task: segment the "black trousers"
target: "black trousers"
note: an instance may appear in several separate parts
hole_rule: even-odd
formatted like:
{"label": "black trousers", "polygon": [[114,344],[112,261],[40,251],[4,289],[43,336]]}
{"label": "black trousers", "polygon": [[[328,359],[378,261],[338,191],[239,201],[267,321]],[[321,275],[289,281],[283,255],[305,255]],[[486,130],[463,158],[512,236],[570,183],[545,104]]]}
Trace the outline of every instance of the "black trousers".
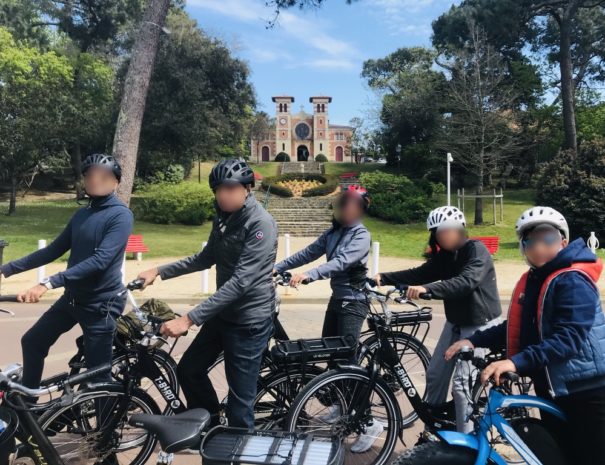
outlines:
{"label": "black trousers", "polygon": [[[82,305],[76,303],[64,294],[60,299],[55,302],[23,336],[21,340],[23,359],[23,385],[32,388],[38,388],[41,380],[45,361],[50,349],[62,334],[66,333],[77,324],[82,328],[84,342],[84,352],[86,364],[89,368],[108,363],[112,361],[113,341],[117,317],[123,310],[126,299],[118,299],[109,305],[105,303]],[[93,381],[111,381],[111,372],[98,377]]]}
{"label": "black trousers", "polygon": [[600,389],[577,393],[551,400],[567,415],[567,422],[563,422],[548,414],[541,413],[542,419],[549,430],[553,432],[558,443],[565,453],[568,465],[605,465],[605,388]]}
{"label": "black trousers", "polygon": [[178,365],[177,374],[186,399],[188,408],[206,408],[213,416],[213,423],[217,422],[220,403],[216,392],[208,375],[208,369],[217,359],[222,351],[224,354],[224,366],[229,390],[226,411],[229,426],[250,428],[254,428],[254,401],[257,391],[257,381],[264,352],[267,348],[273,325],[271,317],[263,322],[244,325],[238,325],[224,321],[219,317],[213,317],[204,324],[198,334],[183,355]]}
{"label": "black trousers", "polygon": [[324,319],[322,333],[322,337],[338,336],[349,337],[356,343],[359,341],[362,327],[369,310],[369,307],[366,301],[337,299],[333,295],[328,303],[328,307]]}

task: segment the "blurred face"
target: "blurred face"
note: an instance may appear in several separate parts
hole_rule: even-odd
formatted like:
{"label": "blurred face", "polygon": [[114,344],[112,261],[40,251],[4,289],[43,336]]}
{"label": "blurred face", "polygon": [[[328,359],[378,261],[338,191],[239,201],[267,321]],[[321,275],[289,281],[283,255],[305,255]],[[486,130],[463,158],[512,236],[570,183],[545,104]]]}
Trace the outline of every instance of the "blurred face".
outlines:
{"label": "blurred face", "polygon": [[114,192],[117,188],[119,183],[112,171],[102,167],[94,166],[89,168],[83,176],[84,178],[84,186],[87,194],[92,197],[99,197],[106,196]]}
{"label": "blurred face", "polygon": [[232,213],[238,211],[243,207],[249,192],[249,190],[241,184],[237,183],[238,184],[223,184],[217,187],[215,193],[215,197],[221,211],[228,213]]}
{"label": "blurred face", "polygon": [[349,195],[344,195],[339,201],[337,207],[337,217],[340,222],[345,225],[351,225],[356,223],[364,216],[364,209],[360,201],[356,197]]}
{"label": "blurred face", "polygon": [[459,228],[441,228],[436,231],[436,238],[439,245],[443,250],[453,251],[458,249],[464,241],[464,237],[463,230]]}
{"label": "blurred face", "polygon": [[522,245],[524,253],[529,263],[535,267],[539,268],[554,259],[561,249],[567,245],[567,242],[558,231],[550,231],[534,231],[528,234],[522,241]]}

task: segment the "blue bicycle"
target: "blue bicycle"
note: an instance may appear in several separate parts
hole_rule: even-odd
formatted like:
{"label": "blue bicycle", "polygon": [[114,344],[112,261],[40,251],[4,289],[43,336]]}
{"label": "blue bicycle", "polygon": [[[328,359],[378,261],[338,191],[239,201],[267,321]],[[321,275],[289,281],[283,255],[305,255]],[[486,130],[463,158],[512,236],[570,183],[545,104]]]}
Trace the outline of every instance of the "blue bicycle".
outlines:
{"label": "blue bicycle", "polygon": [[[439,431],[429,440],[411,449],[397,459],[392,465],[507,465],[511,463],[525,463],[531,465],[566,465],[562,450],[555,439],[539,419],[529,415],[532,409],[547,413],[565,422],[565,416],[557,406],[552,403],[537,397],[523,394],[515,395],[516,387],[524,382],[514,373],[505,373],[502,378],[504,382],[499,386],[491,385],[487,399],[481,391],[474,392],[472,402],[473,410],[470,416],[475,425],[474,433],[468,434],[452,431]],[[470,349],[461,351],[460,359],[472,362],[478,370],[482,370],[489,362],[483,358],[475,357]],[[527,391],[522,387],[521,392]]]}

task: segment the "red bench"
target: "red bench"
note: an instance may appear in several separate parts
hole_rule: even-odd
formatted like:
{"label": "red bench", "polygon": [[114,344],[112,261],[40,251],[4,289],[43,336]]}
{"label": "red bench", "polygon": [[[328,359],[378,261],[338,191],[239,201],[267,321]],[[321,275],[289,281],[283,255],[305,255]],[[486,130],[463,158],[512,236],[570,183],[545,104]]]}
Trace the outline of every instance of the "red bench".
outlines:
{"label": "red bench", "polygon": [[139,261],[143,252],[149,252],[149,248],[144,244],[142,235],[130,235],[127,244],[125,252],[128,253],[133,253],[136,257]]}
{"label": "red bench", "polygon": [[480,236],[478,237],[471,237],[471,239],[478,240],[484,243],[488,250],[491,255],[493,255],[498,251],[499,247],[499,236]]}

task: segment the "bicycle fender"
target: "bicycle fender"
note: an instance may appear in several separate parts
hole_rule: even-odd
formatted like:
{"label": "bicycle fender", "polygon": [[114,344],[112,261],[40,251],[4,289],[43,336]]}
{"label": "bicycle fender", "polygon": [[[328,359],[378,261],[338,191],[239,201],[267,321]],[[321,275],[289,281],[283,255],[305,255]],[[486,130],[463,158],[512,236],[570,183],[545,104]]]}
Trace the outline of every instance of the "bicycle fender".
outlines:
{"label": "bicycle fender", "polygon": [[[460,433],[453,431],[437,431],[437,435],[448,444],[453,446],[469,448],[478,451],[479,447],[479,443],[477,439],[474,435]],[[491,450],[489,458],[497,465],[507,465],[507,463],[495,450]]]}

